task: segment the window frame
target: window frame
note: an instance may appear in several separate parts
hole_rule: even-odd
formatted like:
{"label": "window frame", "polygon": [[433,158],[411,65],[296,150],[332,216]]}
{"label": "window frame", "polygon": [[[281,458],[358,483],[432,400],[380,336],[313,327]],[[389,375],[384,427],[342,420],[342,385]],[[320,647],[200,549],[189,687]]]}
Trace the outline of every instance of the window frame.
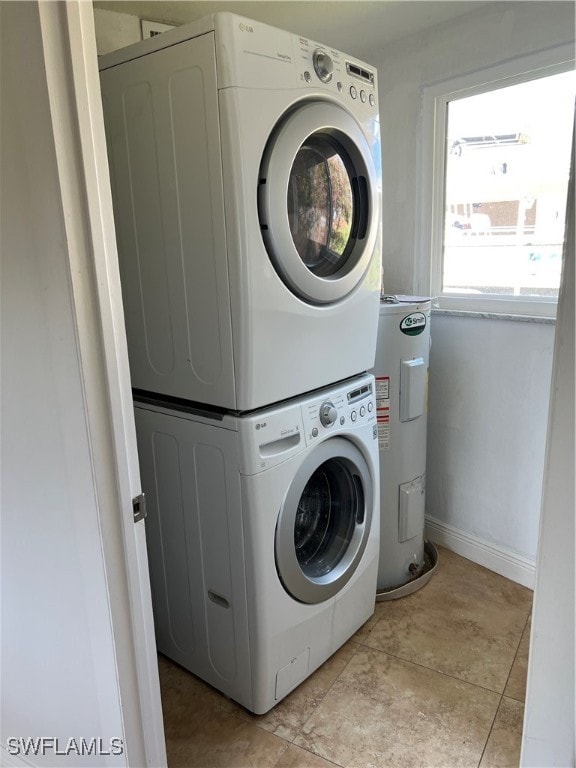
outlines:
{"label": "window frame", "polygon": [[483,69],[421,87],[421,122],[418,165],[418,188],[421,192],[418,202],[417,219],[420,224],[417,234],[416,251],[420,256],[421,292],[434,297],[434,306],[439,309],[495,315],[526,316],[538,318],[552,318],[556,317],[557,299],[544,297],[504,296],[450,293],[442,294],[445,202],[445,186],[448,106],[449,102],[537,79],[573,70],[575,65],[574,43],[567,43],[542,51],[502,62]]}

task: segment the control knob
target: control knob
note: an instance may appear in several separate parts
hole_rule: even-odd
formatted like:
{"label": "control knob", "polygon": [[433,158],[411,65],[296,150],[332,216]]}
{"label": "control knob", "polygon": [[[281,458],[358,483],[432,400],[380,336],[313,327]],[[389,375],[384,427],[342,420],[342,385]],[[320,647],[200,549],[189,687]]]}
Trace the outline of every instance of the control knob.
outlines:
{"label": "control knob", "polygon": [[338,414],[337,410],[334,405],[331,401],[326,401],[321,405],[320,412],[320,419],[321,423],[324,427],[328,427],[332,425],[336,421]]}
{"label": "control knob", "polygon": [[321,49],[317,49],[313,55],[313,63],[316,74],[322,82],[327,83],[331,81],[334,66],[331,57],[326,52]]}

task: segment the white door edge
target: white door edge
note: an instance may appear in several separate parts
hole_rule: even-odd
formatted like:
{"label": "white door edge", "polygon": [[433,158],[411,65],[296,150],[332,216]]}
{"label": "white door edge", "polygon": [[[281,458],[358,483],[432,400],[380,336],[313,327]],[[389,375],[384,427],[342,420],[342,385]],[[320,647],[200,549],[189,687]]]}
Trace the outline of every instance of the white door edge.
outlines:
{"label": "white door edge", "polygon": [[[575,660],[575,522],[574,518],[575,496],[574,475],[575,453],[574,428],[575,327],[575,146],[573,142],[567,205],[567,212],[562,275],[559,295],[553,365],[536,573],[527,675],[527,681],[520,763],[521,768],[546,765],[553,768],[575,764],[576,751]],[[567,564],[559,573],[557,563]]]}
{"label": "white door edge", "polygon": [[100,90],[92,4],[76,0],[63,3],[39,3],[50,105],[70,258],[70,277],[83,375],[86,419],[93,451],[92,462],[99,503],[101,543],[107,572],[111,625],[113,629],[120,700],[123,716],[125,755],[128,765],[167,766],[147,559],[144,524],[133,522],[132,499],[141,493],[130,380]]}

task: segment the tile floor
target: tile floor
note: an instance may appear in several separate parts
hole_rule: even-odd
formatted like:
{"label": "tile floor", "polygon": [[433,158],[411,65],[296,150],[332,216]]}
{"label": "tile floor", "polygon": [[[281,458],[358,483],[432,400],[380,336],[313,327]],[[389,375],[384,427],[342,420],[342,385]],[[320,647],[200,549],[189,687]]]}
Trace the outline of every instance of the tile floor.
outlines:
{"label": "tile floor", "polygon": [[441,548],[438,568],[429,583],[417,592],[400,600],[377,603],[374,615],[337,653],[268,714],[256,717],[165,658],[160,657],[160,673],[169,768],[391,768],[475,766],[480,768],[518,766],[523,713],[532,592]]}

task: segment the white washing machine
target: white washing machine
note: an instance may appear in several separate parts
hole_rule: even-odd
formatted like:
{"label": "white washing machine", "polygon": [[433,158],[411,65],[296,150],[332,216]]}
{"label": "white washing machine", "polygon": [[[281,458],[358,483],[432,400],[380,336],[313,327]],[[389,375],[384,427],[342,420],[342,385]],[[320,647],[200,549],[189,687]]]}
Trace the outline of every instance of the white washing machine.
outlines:
{"label": "white washing machine", "polygon": [[375,68],[311,40],[227,13],[218,13],[194,24],[183,26],[101,57],[100,70],[133,388],[241,412],[254,409],[333,383],[372,368],[375,356],[380,286],[380,135]]}
{"label": "white washing machine", "polygon": [[366,374],[334,387],[243,417],[228,415],[218,418],[184,407],[176,411],[157,402],[136,401],[135,408],[138,444],[148,511],[146,526],[157,643],[159,650],[250,710],[260,714],[269,710],[327,659],[367,620],[374,610],[379,546],[378,488],[379,478],[374,378]]}

